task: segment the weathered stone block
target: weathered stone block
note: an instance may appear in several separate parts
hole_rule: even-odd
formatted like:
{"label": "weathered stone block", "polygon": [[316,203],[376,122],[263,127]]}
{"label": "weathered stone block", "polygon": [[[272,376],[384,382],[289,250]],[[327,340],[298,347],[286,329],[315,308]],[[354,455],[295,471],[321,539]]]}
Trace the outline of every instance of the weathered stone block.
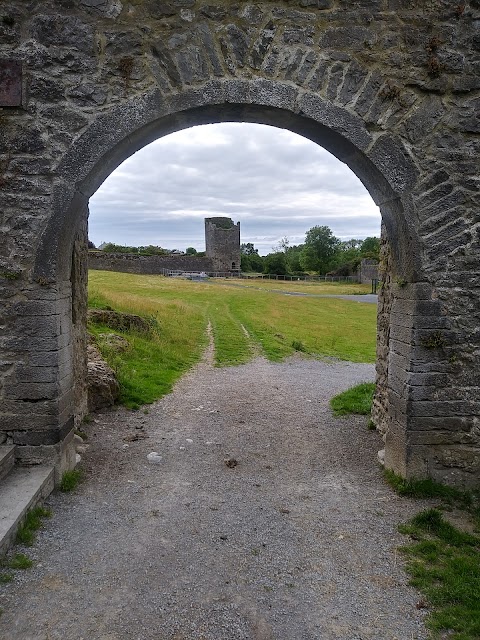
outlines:
{"label": "weathered stone block", "polygon": [[25,365],[15,368],[15,376],[19,383],[52,383],[56,382],[61,374],[60,369],[55,366],[28,366]]}
{"label": "weathered stone block", "polygon": [[348,140],[358,149],[364,149],[368,147],[372,141],[371,136],[357,117],[341,109],[332,105],[318,96],[311,94],[306,94],[299,99],[298,106],[302,114],[311,118],[339,134]]}
{"label": "weathered stone block", "polygon": [[70,16],[49,15],[48,14],[34,16],[31,23],[31,34],[40,44],[48,46],[64,46],[69,48],[74,48],[87,55],[92,54],[94,49],[94,34],[91,25],[87,24],[76,17]]}
{"label": "weathered stone block", "polygon": [[352,51],[362,51],[367,46],[372,43],[373,32],[369,29],[364,27],[351,25],[353,26],[332,28],[327,29],[324,34],[320,37],[319,44],[321,48],[328,48]]}

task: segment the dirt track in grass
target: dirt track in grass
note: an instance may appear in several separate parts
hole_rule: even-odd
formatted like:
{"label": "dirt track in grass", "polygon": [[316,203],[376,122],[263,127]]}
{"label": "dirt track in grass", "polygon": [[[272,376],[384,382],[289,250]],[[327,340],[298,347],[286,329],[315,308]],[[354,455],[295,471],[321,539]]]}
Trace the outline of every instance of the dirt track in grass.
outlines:
{"label": "dirt track in grass", "polygon": [[[364,640],[425,640],[424,611],[415,607],[421,597],[409,586],[396,548],[403,542],[396,526],[421,509],[421,504],[398,497],[384,483],[375,458],[382,445],[379,435],[366,429],[366,417],[334,418],[327,402],[332,395],[374,377],[374,365],[292,358],[283,363],[271,363],[259,357],[246,365],[220,369],[205,360],[178,383],[173,393],[149,407],[149,414],[121,409],[97,415],[88,429],[90,446],[83,460],[87,478],[74,495],[55,494],[48,500],[53,512],[30,552],[36,567],[17,574],[13,583],[1,586],[0,639],[5,640]],[[162,458],[156,463],[148,462],[147,455],[155,450]],[[223,460],[234,457],[239,463],[230,469]]]}

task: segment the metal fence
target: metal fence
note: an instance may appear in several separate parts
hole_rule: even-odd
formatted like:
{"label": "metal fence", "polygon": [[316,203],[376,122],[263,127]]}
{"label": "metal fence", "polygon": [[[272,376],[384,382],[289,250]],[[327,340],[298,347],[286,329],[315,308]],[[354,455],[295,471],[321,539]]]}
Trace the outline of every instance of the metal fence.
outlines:
{"label": "metal fence", "polygon": [[252,280],[295,281],[322,282],[344,282],[359,283],[357,276],[299,276],[287,275],[265,274],[252,274],[241,272],[188,272],[163,269],[162,274],[168,277],[178,277],[200,279],[204,275],[213,278],[230,278]]}

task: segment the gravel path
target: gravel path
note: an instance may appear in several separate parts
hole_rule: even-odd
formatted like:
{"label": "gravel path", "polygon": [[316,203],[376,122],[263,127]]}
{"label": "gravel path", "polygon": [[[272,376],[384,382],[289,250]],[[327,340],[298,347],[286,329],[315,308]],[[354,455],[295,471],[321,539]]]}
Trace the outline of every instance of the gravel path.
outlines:
{"label": "gravel path", "polygon": [[[122,410],[101,414],[88,426],[90,447],[84,458],[88,478],[73,495],[53,494],[48,501],[54,513],[29,552],[36,562],[34,569],[17,573],[14,583],[1,586],[0,639],[5,640],[406,640],[424,640],[423,612],[415,607],[420,597],[408,584],[396,549],[402,542],[396,526],[419,510],[421,505],[396,496],[385,486],[375,460],[382,438],[365,428],[365,417],[333,418],[328,407],[329,397],[357,383],[374,379],[373,365],[295,358],[277,365],[260,358],[246,365],[218,370],[205,361],[180,381],[173,393],[149,408],[149,414]],[[157,463],[147,462],[147,455],[155,450],[163,458]],[[239,464],[230,469],[223,460],[233,456]]]}

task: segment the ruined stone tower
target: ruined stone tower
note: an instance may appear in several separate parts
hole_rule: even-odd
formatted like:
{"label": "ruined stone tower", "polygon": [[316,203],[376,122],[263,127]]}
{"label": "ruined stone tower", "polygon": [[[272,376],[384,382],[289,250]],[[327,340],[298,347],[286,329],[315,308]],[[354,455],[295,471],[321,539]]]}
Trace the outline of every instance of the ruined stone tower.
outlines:
{"label": "ruined stone tower", "polygon": [[240,222],[234,223],[233,220],[227,217],[214,217],[205,219],[206,256],[212,260],[215,271],[240,271],[240,266],[241,255],[240,246]]}

